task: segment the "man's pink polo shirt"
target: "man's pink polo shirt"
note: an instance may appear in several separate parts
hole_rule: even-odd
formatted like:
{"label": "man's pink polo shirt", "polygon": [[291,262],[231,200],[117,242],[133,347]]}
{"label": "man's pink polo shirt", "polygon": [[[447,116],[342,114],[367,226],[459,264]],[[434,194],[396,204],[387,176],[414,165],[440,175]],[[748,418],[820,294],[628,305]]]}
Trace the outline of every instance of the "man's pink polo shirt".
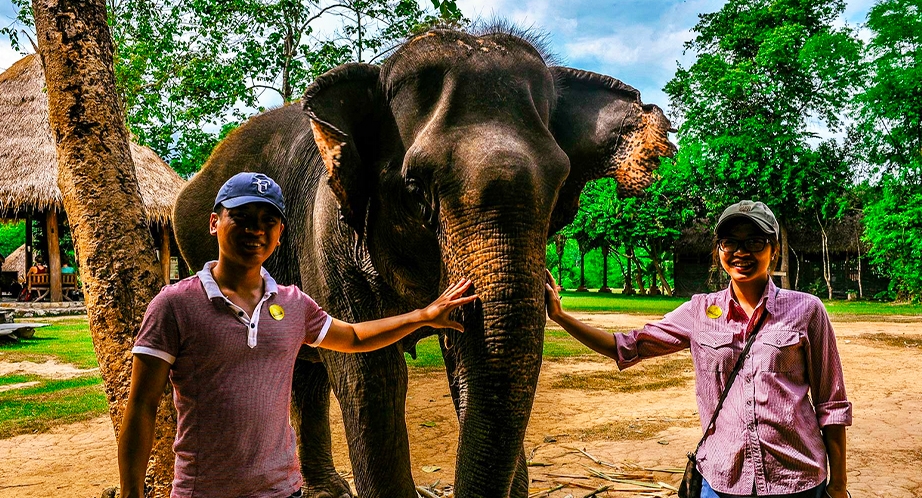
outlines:
{"label": "man's pink polo shirt", "polygon": [[294,432],[288,419],[294,361],[302,344],[317,346],[323,340],[332,320],[311,298],[293,286],[279,286],[264,269],[265,294],[251,317],[224,296],[210,273],[215,262],[210,262],[197,275],[163,288],[148,308],[132,353],[155,356],[171,364],[170,375],[178,417],[176,440],[173,447],[176,457],[172,497],[181,498],[241,497],[268,498],[288,497],[302,486]]}

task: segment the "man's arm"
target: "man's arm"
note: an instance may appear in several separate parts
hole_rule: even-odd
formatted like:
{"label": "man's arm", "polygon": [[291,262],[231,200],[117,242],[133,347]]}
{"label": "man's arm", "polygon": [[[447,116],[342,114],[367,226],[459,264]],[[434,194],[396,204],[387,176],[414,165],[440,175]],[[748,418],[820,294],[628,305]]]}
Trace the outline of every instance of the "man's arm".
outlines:
{"label": "man's arm", "polygon": [[464,279],[451,286],[437,299],[426,308],[387,318],[353,324],[333,319],[327,333],[319,347],[344,352],[364,352],[379,349],[394,343],[421,327],[428,326],[435,328],[450,328],[463,332],[463,326],[459,323],[449,319],[449,313],[458,307],[475,301],[479,296],[475,295],[461,297],[470,286],[470,280]]}
{"label": "man's arm", "polygon": [[167,381],[170,365],[165,361],[150,355],[136,354],[133,357],[131,384],[127,404],[123,418],[118,445],[118,462],[120,478],[120,497],[125,498],[143,498],[146,469],[152,448],[157,409]]}

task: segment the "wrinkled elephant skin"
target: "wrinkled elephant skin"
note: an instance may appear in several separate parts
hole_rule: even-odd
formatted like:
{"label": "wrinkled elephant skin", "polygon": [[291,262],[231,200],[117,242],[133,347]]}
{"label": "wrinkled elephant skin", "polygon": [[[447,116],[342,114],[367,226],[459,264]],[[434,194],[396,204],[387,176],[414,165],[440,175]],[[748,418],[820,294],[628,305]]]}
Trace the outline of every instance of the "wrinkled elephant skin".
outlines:
{"label": "wrinkled elephant skin", "polygon": [[262,171],[279,181],[287,197],[289,222],[280,249],[265,266],[281,283],[297,283],[335,317],[350,321],[368,320],[423,307],[451,282],[468,276],[482,300],[457,312],[466,332],[423,330],[397,345],[373,353],[353,355],[303,348],[295,373],[292,420],[298,432],[306,496],[349,496],[331,461],[328,415],[330,387],[340,401],[358,493],[361,497],[415,498],[404,413],[407,379],[404,351],[415,354],[414,343],[425,334],[439,333],[460,429],[454,495],[463,498],[528,496],[528,479],[523,443],[539,374],[545,320],[543,282],[546,238],[573,219],[585,182],[605,176],[616,177],[621,195],[638,195],[649,185],[660,158],[676,152],[667,136],[671,126],[657,106],[642,104],[638,91],[608,76],[547,65],[541,51],[525,39],[498,30],[477,36],[448,30],[434,30],[410,39],[381,66],[350,63],[322,75],[308,88],[301,105],[290,105],[258,115],[226,138],[178,198],[174,220],[182,253],[193,269],[217,255],[216,243],[208,236],[207,221],[217,189],[228,177],[242,170]]}

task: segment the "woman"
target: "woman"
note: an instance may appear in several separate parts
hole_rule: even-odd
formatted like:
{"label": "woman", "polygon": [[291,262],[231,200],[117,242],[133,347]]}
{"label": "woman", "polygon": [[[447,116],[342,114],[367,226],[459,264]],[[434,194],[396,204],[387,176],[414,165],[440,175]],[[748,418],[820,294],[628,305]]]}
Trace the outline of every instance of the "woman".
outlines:
{"label": "woman", "polygon": [[846,397],[841,366],[830,321],[821,301],[810,294],[776,288],[769,275],[778,254],[778,223],[769,208],[760,202],[742,201],[727,208],[720,217],[715,230],[714,256],[731,278],[730,287],[720,292],[696,295],[660,321],[626,334],[611,334],[583,323],[562,311],[555,282],[548,271],[546,288],[548,316],[590,349],[615,359],[620,370],[645,359],[690,348],[696,372],[696,392],[701,424],[708,424],[728,378],[753,328],[763,313],[767,313],[752,347],[734,381],[711,432],[698,452],[698,467],[704,478],[701,497],[714,498],[773,496],[793,498],[846,498],[846,448],[845,427],[852,424],[852,408]]}

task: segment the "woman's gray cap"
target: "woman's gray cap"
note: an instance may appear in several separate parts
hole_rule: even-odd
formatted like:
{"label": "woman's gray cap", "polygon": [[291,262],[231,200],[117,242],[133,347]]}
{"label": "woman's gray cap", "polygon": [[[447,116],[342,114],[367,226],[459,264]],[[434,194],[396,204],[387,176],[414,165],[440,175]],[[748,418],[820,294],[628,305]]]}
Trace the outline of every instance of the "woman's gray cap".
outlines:
{"label": "woman's gray cap", "polygon": [[753,222],[758,228],[766,234],[777,236],[780,230],[779,225],[772,211],[763,202],[755,202],[748,200],[743,200],[726,208],[720,216],[714,231],[716,234],[720,232],[721,227],[731,220],[743,218]]}
{"label": "woman's gray cap", "polygon": [[217,194],[214,205],[214,209],[216,213],[219,205],[229,209],[252,203],[266,203],[275,207],[284,220],[285,218],[285,203],[281,189],[276,182],[264,174],[248,172],[243,172],[235,175],[226,181]]}

